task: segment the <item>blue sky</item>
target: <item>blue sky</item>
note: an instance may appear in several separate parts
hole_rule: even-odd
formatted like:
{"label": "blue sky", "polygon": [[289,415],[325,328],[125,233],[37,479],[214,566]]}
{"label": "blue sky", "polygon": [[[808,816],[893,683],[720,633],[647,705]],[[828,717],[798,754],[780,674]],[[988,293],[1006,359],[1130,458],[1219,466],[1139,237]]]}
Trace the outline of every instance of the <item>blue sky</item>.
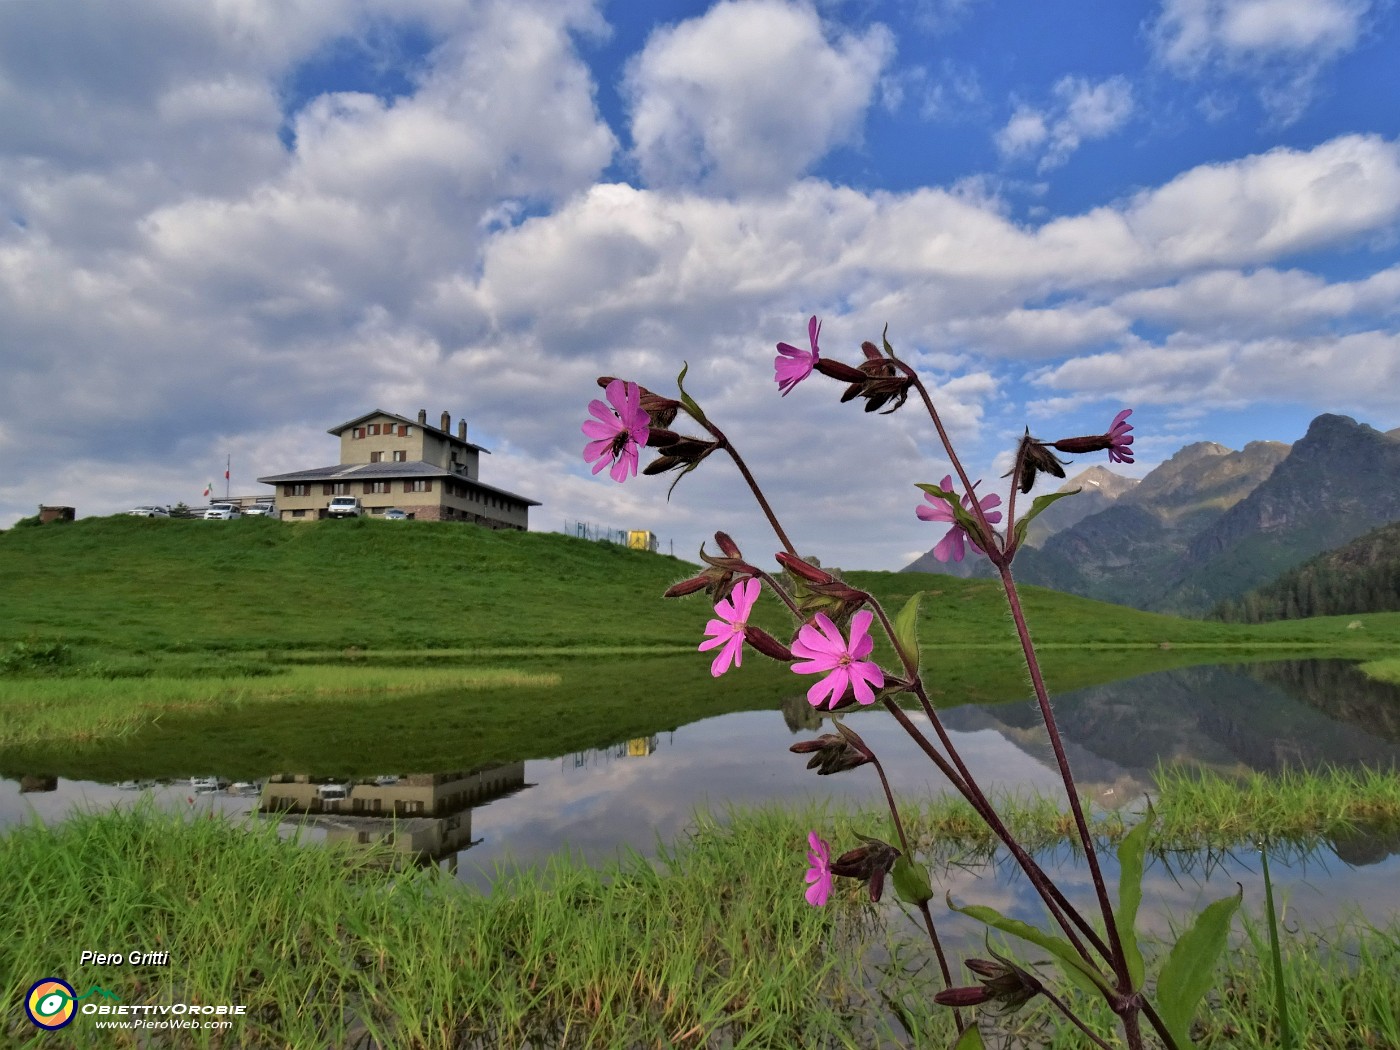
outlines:
{"label": "blue sky", "polygon": [[771,372],[774,342],[802,343],[809,314],[823,317],[823,354],[849,360],[889,322],[891,342],[925,372],[971,470],[993,488],[1024,425],[1045,439],[1102,430],[1120,407],[1135,408],[1139,475],[1190,441],[1296,440],[1319,412],[1341,412],[1385,430],[1400,425],[1400,88],[1396,12],[1389,0],[1159,0],[1147,4],[889,0],[596,3],[585,0],[239,0],[203,5],[135,0],[115,8],[25,0],[0,4],[0,412],[0,526],[53,502],[101,515],[143,502],[194,502],[231,456],[236,490],[256,492],[255,477],[333,461],[327,428],[372,408],[467,417],[473,438],[492,450],[482,480],[540,499],[531,527],[558,530],[569,520],[654,530],[687,556],[718,528],[760,553],[773,543],[730,467],[712,459],[665,500],[665,482],[590,475],[579,431],[598,374],[618,374],[663,391],[687,361],[690,389],[739,444],[802,550],[849,568],[898,568],[939,538],[914,516],[915,482],[937,482],[949,466],[914,407],[877,419],[835,402],[841,387],[813,379],[779,399]]}

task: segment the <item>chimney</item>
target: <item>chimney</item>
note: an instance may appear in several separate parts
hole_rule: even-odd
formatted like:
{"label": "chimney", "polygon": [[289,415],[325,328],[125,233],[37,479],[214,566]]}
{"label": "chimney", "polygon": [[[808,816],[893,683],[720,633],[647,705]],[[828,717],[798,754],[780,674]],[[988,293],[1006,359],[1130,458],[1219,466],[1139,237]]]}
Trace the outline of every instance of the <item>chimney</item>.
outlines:
{"label": "chimney", "polygon": [[420,426],[426,426],[427,416],[426,409],[421,409],[418,411],[417,420]]}
{"label": "chimney", "polygon": [[444,432],[450,432],[451,418],[449,412],[443,411],[441,415],[440,426],[440,430]]}
{"label": "chimney", "polygon": [[458,439],[463,442],[467,442],[467,423],[464,417],[458,421]]}

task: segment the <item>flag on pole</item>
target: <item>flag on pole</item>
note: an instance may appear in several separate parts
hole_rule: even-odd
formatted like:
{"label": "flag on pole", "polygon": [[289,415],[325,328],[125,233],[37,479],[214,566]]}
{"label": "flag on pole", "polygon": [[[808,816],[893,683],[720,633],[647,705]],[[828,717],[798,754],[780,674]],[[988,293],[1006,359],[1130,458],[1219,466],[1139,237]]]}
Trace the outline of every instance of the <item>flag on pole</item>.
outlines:
{"label": "flag on pole", "polygon": [[202,496],[207,497],[211,496],[214,486],[213,480],[207,483]]}

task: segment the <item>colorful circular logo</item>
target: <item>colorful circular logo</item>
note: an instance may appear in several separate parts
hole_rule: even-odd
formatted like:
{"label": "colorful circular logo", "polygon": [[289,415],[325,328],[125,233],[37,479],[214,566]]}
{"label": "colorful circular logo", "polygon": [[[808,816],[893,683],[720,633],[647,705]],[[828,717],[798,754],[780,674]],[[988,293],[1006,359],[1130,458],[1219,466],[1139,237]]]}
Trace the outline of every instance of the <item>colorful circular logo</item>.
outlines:
{"label": "colorful circular logo", "polygon": [[59,978],[46,978],[35,983],[30,989],[25,1000],[26,1013],[33,1024],[47,1030],[55,1030],[66,1026],[72,1021],[76,1011],[75,1006],[76,993],[72,986]]}

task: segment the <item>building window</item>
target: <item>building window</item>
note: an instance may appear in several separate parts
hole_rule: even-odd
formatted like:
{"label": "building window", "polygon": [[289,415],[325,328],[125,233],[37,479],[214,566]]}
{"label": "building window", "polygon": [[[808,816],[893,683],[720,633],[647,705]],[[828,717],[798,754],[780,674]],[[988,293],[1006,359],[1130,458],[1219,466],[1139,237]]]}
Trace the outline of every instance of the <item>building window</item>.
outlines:
{"label": "building window", "polygon": [[406,450],[395,450],[393,453],[393,462],[406,462]]}
{"label": "building window", "polygon": [[366,431],[364,427],[356,427],[353,431],[353,435],[354,439],[362,439],[366,436]]}
{"label": "building window", "polygon": [[404,482],[404,492],[432,492],[432,483],[431,479],[417,479],[415,480],[409,480]]}
{"label": "building window", "polygon": [[371,424],[369,427],[369,434],[372,436],[377,436],[381,433],[381,428],[380,424]]}
{"label": "building window", "polygon": [[403,437],[408,437],[409,429],[407,425],[399,425],[398,430],[398,436]]}
{"label": "building window", "polygon": [[350,492],[350,482],[334,482],[330,487],[332,495],[348,495]]}
{"label": "building window", "polygon": [[379,463],[383,461],[383,451],[375,451],[370,453],[370,463]]}
{"label": "building window", "polygon": [[390,491],[390,483],[387,481],[373,481],[371,482],[365,482],[365,486],[364,490],[366,494],[388,494]]}
{"label": "building window", "polygon": [[306,509],[296,509],[290,512],[294,518],[304,518],[306,514]]}
{"label": "building window", "polygon": [[307,483],[284,484],[283,491],[284,496],[308,496],[310,493],[310,485]]}

